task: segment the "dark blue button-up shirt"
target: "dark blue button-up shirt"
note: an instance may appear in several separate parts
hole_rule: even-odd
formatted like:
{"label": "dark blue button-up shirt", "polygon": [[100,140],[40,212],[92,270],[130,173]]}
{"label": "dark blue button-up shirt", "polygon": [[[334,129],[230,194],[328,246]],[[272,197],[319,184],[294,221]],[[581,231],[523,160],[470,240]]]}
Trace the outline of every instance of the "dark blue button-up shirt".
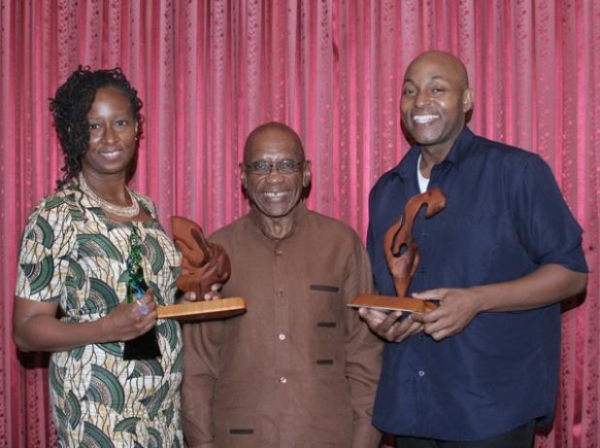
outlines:
{"label": "dark blue button-up shirt", "polygon": [[[438,343],[422,332],[403,342],[386,344],[374,415],[374,424],[382,430],[395,434],[451,440],[477,440],[506,432],[534,418],[548,421],[553,416],[558,382],[560,339],[560,305],[555,305],[529,311],[480,314],[459,334]],[[412,233],[419,247],[420,263],[409,288],[409,293],[441,287],[466,287],[507,281],[525,276],[545,264],[558,264],[575,271],[588,272],[581,246],[581,229],[570,212],[547,164],[537,155],[476,136],[466,127],[444,161],[433,167],[428,188],[439,186],[447,200],[446,209],[426,220],[424,206],[413,223]],[[373,267],[376,288],[383,295],[395,295],[393,280],[385,260],[383,238],[386,231],[401,215],[408,199],[419,193],[417,175],[418,147],[413,147],[398,166],[383,175],[371,191],[369,228],[367,244]]]}

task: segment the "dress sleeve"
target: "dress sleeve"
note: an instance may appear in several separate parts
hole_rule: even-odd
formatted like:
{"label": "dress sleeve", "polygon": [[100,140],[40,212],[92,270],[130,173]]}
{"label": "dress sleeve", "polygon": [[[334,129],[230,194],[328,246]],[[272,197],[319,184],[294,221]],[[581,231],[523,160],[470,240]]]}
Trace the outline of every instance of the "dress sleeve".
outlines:
{"label": "dress sleeve", "polygon": [[[346,376],[349,380],[354,423],[353,436],[353,448],[378,447],[381,439],[381,433],[371,424],[375,394],[380,373],[381,357],[383,342],[372,333],[354,309],[346,309],[345,314],[346,334],[345,341],[346,363]],[[344,293],[348,303],[359,295],[373,292],[371,269],[367,254],[362,244],[358,241],[348,265],[345,278]]]}
{"label": "dress sleeve", "polygon": [[66,293],[65,281],[69,270],[69,261],[76,246],[76,232],[67,206],[63,204],[55,207],[49,206],[44,199],[30,215],[28,219],[21,244],[17,269],[16,296],[36,301],[53,302],[58,302]]}
{"label": "dress sleeve", "polygon": [[184,358],[184,373],[181,393],[184,435],[189,448],[214,448],[214,429],[212,407],[215,383],[219,376],[218,370],[220,349],[225,322],[219,320],[196,323],[187,323],[183,325]]}

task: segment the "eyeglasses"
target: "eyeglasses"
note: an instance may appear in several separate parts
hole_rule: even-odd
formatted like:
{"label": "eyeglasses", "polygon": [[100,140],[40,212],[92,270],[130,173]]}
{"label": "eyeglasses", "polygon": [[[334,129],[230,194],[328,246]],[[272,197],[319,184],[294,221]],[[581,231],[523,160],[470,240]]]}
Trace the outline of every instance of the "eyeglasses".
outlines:
{"label": "eyeglasses", "polygon": [[296,162],[293,160],[286,159],[275,163],[273,163],[262,160],[257,161],[250,164],[245,164],[246,169],[248,174],[263,175],[269,175],[274,167],[280,174],[291,174],[299,171],[304,166],[304,161]]}

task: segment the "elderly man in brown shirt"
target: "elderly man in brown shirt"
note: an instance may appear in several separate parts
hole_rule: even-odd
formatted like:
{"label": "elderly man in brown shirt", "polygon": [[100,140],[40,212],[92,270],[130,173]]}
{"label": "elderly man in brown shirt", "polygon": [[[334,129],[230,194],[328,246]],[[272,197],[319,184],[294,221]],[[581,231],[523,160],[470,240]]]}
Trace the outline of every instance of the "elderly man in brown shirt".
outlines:
{"label": "elderly man in brown shirt", "polygon": [[244,161],[240,166],[242,184],[252,206],[250,213],[211,235],[211,240],[224,246],[231,259],[232,275],[220,294],[224,297],[240,296],[246,299],[248,311],[245,315],[225,320],[184,325],[185,369],[182,394],[185,435],[190,448],[225,447],[263,448],[276,447],[338,447],[367,448],[379,446],[381,435],[371,424],[372,409],[379,372],[382,342],[369,331],[356,312],[344,306],[355,297],[372,291],[372,274],[367,254],[360,239],[349,226],[307,209],[302,199],[311,178],[310,162],[306,161],[300,137],[289,126],[274,122],[257,127],[248,137],[244,149]]}

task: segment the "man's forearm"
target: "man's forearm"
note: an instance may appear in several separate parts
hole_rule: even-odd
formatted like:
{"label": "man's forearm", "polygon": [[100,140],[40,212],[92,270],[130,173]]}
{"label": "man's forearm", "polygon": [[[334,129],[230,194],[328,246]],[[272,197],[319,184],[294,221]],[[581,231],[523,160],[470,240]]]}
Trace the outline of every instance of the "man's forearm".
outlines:
{"label": "man's forearm", "polygon": [[574,296],[584,291],[587,285],[587,273],[575,272],[558,265],[550,264],[542,267],[528,275],[512,281],[470,288],[480,299],[480,312],[501,312],[529,310],[553,304]]}

